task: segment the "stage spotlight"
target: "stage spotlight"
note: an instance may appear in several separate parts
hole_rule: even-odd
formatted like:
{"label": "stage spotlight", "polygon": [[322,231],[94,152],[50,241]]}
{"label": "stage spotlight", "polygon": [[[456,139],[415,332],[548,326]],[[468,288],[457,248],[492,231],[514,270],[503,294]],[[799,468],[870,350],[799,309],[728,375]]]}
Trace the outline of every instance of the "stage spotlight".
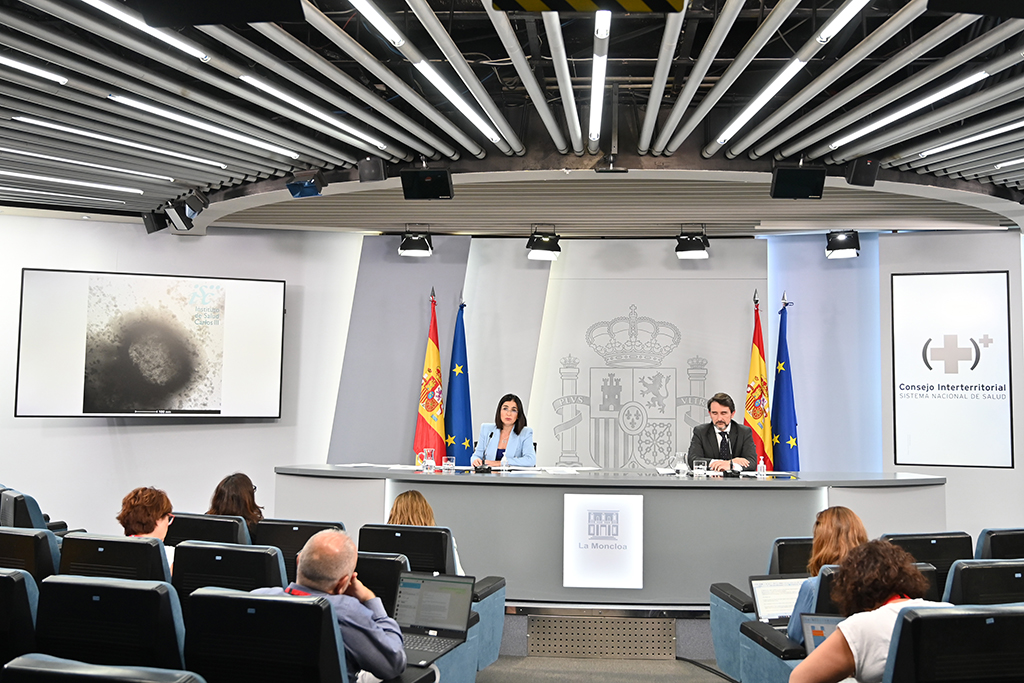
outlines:
{"label": "stage spotlight", "polygon": [[322,174],[317,168],[313,170],[301,171],[293,174],[293,179],[285,184],[287,188],[293,198],[301,198],[306,197],[321,196],[323,188],[328,185]]}
{"label": "stage spotlight", "polygon": [[532,260],[551,261],[556,261],[561,251],[559,244],[560,237],[555,233],[552,225],[550,233],[544,233],[535,230],[528,240],[527,246],[528,252],[528,259]]}
{"label": "stage spotlight", "polygon": [[190,220],[195,218],[200,213],[209,206],[209,201],[204,194],[198,191],[194,191],[184,198],[185,214]]}
{"label": "stage spotlight", "polygon": [[853,258],[859,256],[859,234],[855,231],[834,231],[828,233],[825,254],[827,259],[832,259]]}
{"label": "stage spotlight", "polygon": [[690,260],[705,259],[709,258],[708,247],[709,249],[709,242],[704,233],[681,233],[677,238],[677,244],[675,250],[677,258],[681,260]]}
{"label": "stage spotlight", "polygon": [[187,232],[191,230],[194,226],[192,218],[187,215],[188,210],[184,202],[180,201],[171,204],[164,209],[165,213],[167,217],[178,231]]}
{"label": "stage spotlight", "polygon": [[164,215],[154,212],[145,212],[141,214],[148,235],[167,228],[168,224],[166,215]]}
{"label": "stage spotlight", "polygon": [[406,232],[403,236],[398,251],[401,256],[424,258],[432,255],[432,243],[430,234],[426,233]]}

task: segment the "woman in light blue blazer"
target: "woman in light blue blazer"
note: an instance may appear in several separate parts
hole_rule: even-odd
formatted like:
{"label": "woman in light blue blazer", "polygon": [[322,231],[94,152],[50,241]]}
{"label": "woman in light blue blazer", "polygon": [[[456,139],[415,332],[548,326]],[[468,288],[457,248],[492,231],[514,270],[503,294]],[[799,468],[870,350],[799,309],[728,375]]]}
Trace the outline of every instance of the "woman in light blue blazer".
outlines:
{"label": "woman in light blue blazer", "polygon": [[513,394],[507,394],[499,400],[494,423],[484,423],[481,427],[479,439],[472,460],[474,466],[486,465],[492,467],[501,466],[503,458],[509,466],[535,466],[536,458],[533,440],[533,430],[527,426],[526,416],[519,398]]}

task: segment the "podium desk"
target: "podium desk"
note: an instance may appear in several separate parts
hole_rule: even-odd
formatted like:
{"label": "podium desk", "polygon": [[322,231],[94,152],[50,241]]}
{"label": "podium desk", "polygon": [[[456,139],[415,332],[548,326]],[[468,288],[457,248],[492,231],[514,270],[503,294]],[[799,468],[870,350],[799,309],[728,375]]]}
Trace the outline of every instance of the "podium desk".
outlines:
{"label": "podium desk", "polygon": [[[571,474],[552,474],[541,469],[482,475],[469,472],[423,474],[417,471],[340,465],[277,466],[274,516],[279,518],[342,521],[354,539],[363,524],[385,522],[393,499],[403,491],[418,489],[432,505],[438,525],[452,529],[465,573],[479,577],[493,575],[506,577],[508,602],[708,609],[710,584],[722,581],[745,587],[749,576],[766,572],[771,542],[779,536],[810,536],[816,512],[831,505],[846,505],[862,517],[871,538],[887,533],[945,531],[945,477],[901,473],[799,473],[796,479],[697,479],[657,474],[654,470],[588,471]],[[563,586],[563,501],[565,493],[643,495],[643,588],[580,588]]]}

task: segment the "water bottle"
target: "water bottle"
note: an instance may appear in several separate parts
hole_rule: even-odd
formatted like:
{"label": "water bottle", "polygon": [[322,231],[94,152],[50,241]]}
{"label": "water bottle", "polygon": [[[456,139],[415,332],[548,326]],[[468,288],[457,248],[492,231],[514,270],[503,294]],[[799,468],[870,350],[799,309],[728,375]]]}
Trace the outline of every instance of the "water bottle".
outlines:
{"label": "water bottle", "polygon": [[767,469],[766,465],[764,461],[764,456],[759,456],[756,471],[756,479],[767,479]]}

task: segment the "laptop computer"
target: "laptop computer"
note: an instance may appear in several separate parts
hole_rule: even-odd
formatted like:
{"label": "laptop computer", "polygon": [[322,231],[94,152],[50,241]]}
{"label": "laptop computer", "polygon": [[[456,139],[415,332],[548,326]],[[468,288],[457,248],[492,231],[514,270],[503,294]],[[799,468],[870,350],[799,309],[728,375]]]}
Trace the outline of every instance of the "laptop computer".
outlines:
{"label": "laptop computer", "polygon": [[809,654],[829,636],[835,631],[839,623],[846,618],[840,615],[806,614],[800,615],[806,653]]}
{"label": "laptop computer", "polygon": [[783,574],[777,575],[750,576],[750,582],[756,617],[759,621],[767,623],[779,631],[785,630],[797,599],[800,587],[807,576],[802,574]]}
{"label": "laptop computer", "polygon": [[395,618],[402,630],[408,662],[420,666],[426,666],[462,643],[466,641],[475,580],[474,576],[436,575],[414,572],[401,572],[395,610]]}

